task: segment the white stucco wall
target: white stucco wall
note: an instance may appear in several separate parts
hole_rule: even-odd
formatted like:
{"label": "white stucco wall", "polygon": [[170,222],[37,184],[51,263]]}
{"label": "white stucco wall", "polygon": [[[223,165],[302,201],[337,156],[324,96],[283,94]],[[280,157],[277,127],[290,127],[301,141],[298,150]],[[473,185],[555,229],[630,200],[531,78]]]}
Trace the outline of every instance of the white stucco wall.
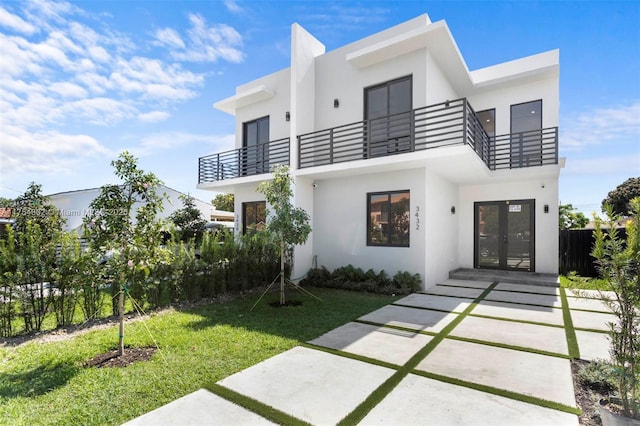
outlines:
{"label": "white stucco wall", "polygon": [[[474,268],[474,202],[487,201],[520,200],[535,199],[535,272],[550,273],[558,274],[559,256],[558,241],[559,237],[558,218],[558,181],[551,176],[548,177],[538,177],[525,180],[514,179],[493,184],[461,186],[459,190],[459,206],[457,210],[459,234],[459,256],[460,266],[466,268]],[[544,204],[549,205],[549,213],[544,213]]]}
{"label": "white stucco wall", "polygon": [[[330,270],[350,264],[367,270],[371,268],[378,272],[384,269],[391,277],[398,271],[407,271],[425,276],[425,235],[429,227],[420,217],[420,229],[416,231],[415,211],[417,206],[422,210],[425,205],[424,170],[415,169],[399,172],[355,176],[315,181],[317,186],[314,190],[314,208],[315,214],[313,220],[314,246],[314,254],[318,256],[318,266],[325,266]],[[404,190],[410,190],[410,247],[385,247],[367,246],[367,193],[385,191]]]}

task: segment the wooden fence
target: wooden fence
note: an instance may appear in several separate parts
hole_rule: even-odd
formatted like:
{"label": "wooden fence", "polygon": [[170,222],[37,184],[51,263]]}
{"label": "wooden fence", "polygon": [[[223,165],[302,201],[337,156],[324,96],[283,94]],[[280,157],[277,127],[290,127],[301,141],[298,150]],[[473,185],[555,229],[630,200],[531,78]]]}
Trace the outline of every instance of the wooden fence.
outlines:
{"label": "wooden fence", "polygon": [[[598,275],[594,261],[595,260],[590,254],[593,247],[594,239],[594,231],[581,229],[579,230],[560,230],[559,248],[560,258],[560,274],[567,274],[573,270],[579,275],[587,277],[597,277]],[[626,229],[622,228],[618,230],[620,238],[626,239]]]}

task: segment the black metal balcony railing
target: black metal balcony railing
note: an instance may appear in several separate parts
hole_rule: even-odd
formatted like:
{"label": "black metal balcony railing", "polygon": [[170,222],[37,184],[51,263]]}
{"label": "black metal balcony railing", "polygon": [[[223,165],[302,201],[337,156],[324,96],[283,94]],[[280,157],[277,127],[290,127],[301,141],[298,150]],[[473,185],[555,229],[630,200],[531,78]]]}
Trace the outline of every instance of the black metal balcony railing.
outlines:
{"label": "black metal balcony railing", "polygon": [[459,99],[416,109],[412,111],[370,120],[365,120],[298,136],[299,148],[299,167],[304,168],[417,151],[442,147],[465,144],[471,147],[491,170],[551,164],[557,164],[557,127],[521,133],[490,137],[484,130],[476,114],[466,99]]}
{"label": "black metal balcony railing", "polygon": [[213,182],[246,176],[250,176],[269,172],[271,167],[275,165],[289,165],[290,161],[290,138],[284,138],[260,144],[210,155],[199,158],[199,183]]}
{"label": "black metal balcony railing", "polygon": [[[558,129],[555,127],[520,133],[502,135],[490,137],[485,131],[475,112],[467,100],[463,98],[428,106],[389,116],[351,123],[298,136],[298,168],[305,168],[387,156],[442,147],[461,145],[469,145],[491,170],[558,164]],[[199,183],[212,182],[239,177],[268,173],[271,166],[278,164],[289,164],[289,137],[255,146],[247,147],[199,158]]]}

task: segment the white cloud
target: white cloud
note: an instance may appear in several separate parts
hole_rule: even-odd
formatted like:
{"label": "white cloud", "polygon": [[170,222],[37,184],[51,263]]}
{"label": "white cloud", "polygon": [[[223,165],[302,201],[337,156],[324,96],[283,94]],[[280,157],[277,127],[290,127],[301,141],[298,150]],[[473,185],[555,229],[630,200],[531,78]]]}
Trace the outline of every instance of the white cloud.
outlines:
{"label": "white cloud", "polygon": [[138,119],[142,122],[153,123],[163,121],[169,118],[170,114],[164,111],[150,111],[152,112],[142,113],[138,115]]}
{"label": "white cloud", "polygon": [[175,60],[185,62],[215,62],[222,60],[238,64],[244,60],[244,54],[240,49],[242,45],[242,36],[232,27],[225,24],[216,24],[208,25],[205,19],[200,14],[189,14],[189,20],[191,25],[185,37],[181,37],[175,30],[167,28],[156,31],[157,44],[164,45],[172,49],[170,53]]}
{"label": "white cloud", "polygon": [[220,135],[196,134],[185,132],[164,132],[150,135],[143,137],[139,146],[130,150],[138,155],[147,155],[162,150],[167,150],[179,148],[192,144],[197,144],[209,147],[212,151],[217,152],[224,150],[233,149],[235,142],[235,134]]}
{"label": "white cloud", "polygon": [[157,40],[163,45],[174,48],[184,48],[185,44],[179,34],[174,30],[170,28],[163,29],[157,30],[155,35]]}
{"label": "white cloud", "polygon": [[562,150],[571,151],[577,151],[589,146],[606,144],[618,141],[640,141],[640,101],[637,100],[628,104],[606,108],[599,108],[574,115],[563,117],[560,129],[560,146]]}
{"label": "white cloud", "polygon": [[22,173],[43,172],[59,174],[72,174],[74,167],[78,166],[88,158],[99,156],[107,157],[112,156],[111,152],[92,137],[84,134],[65,134],[54,131],[31,133],[17,127],[3,128],[2,147],[0,154],[0,162],[3,166],[3,171],[9,175],[16,173]]}
{"label": "white cloud", "polygon": [[593,175],[602,176],[606,175],[627,174],[630,176],[638,175],[640,170],[640,149],[635,152],[625,155],[580,159],[576,159],[568,158],[565,170],[562,171],[562,176],[582,176]]}
{"label": "white cloud", "polygon": [[244,11],[244,9],[240,6],[238,4],[236,0],[224,0],[225,7],[231,12],[234,13],[240,13]]}
{"label": "white cloud", "polygon": [[25,21],[20,17],[10,13],[4,8],[0,7],[0,26],[7,28],[20,33],[29,35],[37,32],[37,28],[31,24]]}
{"label": "white cloud", "polygon": [[76,84],[68,82],[56,82],[49,86],[49,89],[64,98],[81,98],[86,97],[88,93],[86,89]]}

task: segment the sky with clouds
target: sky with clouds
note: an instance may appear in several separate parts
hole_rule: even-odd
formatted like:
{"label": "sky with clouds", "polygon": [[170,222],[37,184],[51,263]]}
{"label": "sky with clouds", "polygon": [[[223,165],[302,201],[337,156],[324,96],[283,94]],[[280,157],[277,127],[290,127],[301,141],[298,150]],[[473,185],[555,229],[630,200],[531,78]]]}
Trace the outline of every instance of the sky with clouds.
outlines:
{"label": "sky with clouds", "polygon": [[45,194],[94,187],[116,182],[109,164],[125,148],[139,157],[141,168],[152,171],[169,186],[208,201],[215,193],[196,190],[198,157],[234,148],[234,117],[213,109],[211,104],[234,94],[236,86],[289,66],[290,25],[297,21],[331,50],[427,12],[433,21],[445,19],[470,70],[553,49],[560,48],[561,102],[560,147],[568,162],[561,176],[560,202],[571,203],[587,214],[597,210],[605,194],[630,176],[640,176],[640,3],[635,1],[603,2],[393,1],[342,2],[338,1],[92,1],[64,2],[44,0],[0,1],[0,196],[12,198],[24,192],[30,181],[42,184]]}

